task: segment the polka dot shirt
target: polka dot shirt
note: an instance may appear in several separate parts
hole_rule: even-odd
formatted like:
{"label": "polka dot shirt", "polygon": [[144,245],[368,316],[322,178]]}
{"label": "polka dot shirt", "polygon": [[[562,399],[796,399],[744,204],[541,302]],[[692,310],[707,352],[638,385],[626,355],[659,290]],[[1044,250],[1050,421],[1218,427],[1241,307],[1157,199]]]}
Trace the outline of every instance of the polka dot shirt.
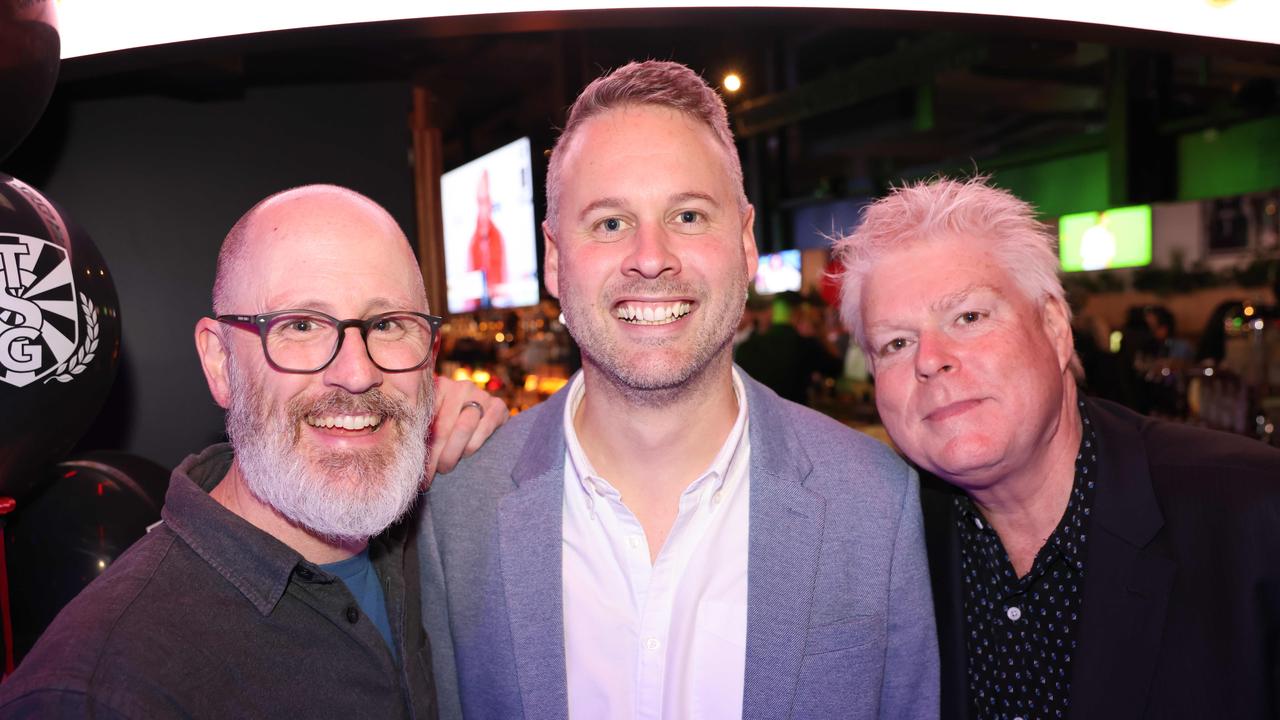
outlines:
{"label": "polka dot shirt", "polygon": [[1019,579],[998,536],[966,496],[956,497],[961,551],[969,690],[976,717],[1011,720],[1062,718],[1068,715],[1072,658],[1074,654],[1086,557],[1085,550],[1096,475],[1096,437],[1081,405],[1083,430],[1072,493],[1062,520],[1036,556],[1030,571]]}

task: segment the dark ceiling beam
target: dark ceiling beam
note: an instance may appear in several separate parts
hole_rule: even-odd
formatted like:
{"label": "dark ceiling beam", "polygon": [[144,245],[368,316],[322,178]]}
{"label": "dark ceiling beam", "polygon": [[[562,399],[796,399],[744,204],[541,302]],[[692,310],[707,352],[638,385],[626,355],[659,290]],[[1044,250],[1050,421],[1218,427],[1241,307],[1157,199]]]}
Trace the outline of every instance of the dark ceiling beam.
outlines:
{"label": "dark ceiling beam", "polygon": [[785,91],[748,100],[734,107],[731,115],[734,119],[737,137],[747,137],[782,127],[879,97],[931,82],[939,72],[972,66],[985,60],[988,52],[986,43],[969,37],[941,33],[927,36],[888,55],[871,58]]}
{"label": "dark ceiling beam", "polygon": [[945,90],[945,97],[939,97],[939,103],[951,106],[961,106],[965,104],[981,103],[984,111],[998,110],[1011,111],[1015,110],[1035,114],[1046,114],[1077,112],[1100,112],[1104,107],[1105,94],[1103,88],[1097,86],[1026,80],[975,74],[966,70],[958,70],[939,77],[939,87]]}

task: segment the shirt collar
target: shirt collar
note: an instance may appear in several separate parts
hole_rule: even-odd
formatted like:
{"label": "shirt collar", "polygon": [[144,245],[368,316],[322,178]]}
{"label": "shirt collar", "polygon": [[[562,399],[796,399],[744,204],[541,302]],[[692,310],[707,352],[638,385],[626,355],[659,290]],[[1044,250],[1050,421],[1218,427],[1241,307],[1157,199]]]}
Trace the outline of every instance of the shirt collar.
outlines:
{"label": "shirt collar", "polygon": [[[745,387],[736,366],[732,370],[732,383],[738,407],[738,412],[734,424],[716,456],[708,467],[685,491],[685,495],[698,491],[708,482],[715,482],[712,492],[724,489],[724,484],[739,473],[732,472],[746,455],[748,436],[747,428],[749,415]],[[573,418],[585,395],[585,383],[582,372],[578,372],[570,381],[563,417],[564,433],[569,464],[584,492],[619,498],[620,494],[610,483],[596,472],[580,443],[574,424]]]}
{"label": "shirt collar", "polygon": [[206,562],[242,593],[264,615],[270,613],[284,593],[294,569],[305,561],[299,553],[227,509],[208,494],[225,476],[233,461],[233,451],[228,443],[212,445],[198,454],[189,456],[173,471],[161,515],[165,524]]}
{"label": "shirt collar", "polygon": [[[282,597],[295,573],[306,582],[330,583],[334,578],[281,541],[251,524],[213,499],[209,493],[226,475],[233,461],[233,449],[228,443],[211,445],[200,453],[188,456],[173,472],[161,513],[164,523],[198,555],[244,595],[264,616],[270,614]],[[375,566],[398,563],[409,532],[410,522],[401,521],[369,541],[368,555]]]}

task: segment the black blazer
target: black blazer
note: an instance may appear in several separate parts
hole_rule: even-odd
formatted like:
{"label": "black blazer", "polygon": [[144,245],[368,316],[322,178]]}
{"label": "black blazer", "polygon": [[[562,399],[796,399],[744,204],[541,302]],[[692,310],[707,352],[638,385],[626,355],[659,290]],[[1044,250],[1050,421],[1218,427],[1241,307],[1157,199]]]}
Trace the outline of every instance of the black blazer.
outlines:
{"label": "black blazer", "polygon": [[[1113,403],[1092,399],[1085,402],[1099,442],[1099,475],[1089,535],[1078,644],[1073,660],[1070,718],[1280,718],[1280,451],[1248,438],[1148,418]],[[971,718],[965,646],[959,553],[953,498],[958,491],[933,478],[925,478],[922,499],[941,656],[942,719]]]}

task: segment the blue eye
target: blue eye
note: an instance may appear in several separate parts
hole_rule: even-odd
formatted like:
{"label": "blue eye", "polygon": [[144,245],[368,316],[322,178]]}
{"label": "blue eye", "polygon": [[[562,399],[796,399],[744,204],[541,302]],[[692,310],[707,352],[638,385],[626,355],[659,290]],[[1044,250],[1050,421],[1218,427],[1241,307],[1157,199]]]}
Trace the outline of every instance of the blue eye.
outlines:
{"label": "blue eye", "polygon": [[622,229],[622,224],[619,218],[607,218],[601,223],[601,227],[608,232],[616,232]]}
{"label": "blue eye", "polygon": [[679,218],[680,222],[690,224],[696,222],[700,219],[700,213],[695,211],[687,210],[680,213]]}

